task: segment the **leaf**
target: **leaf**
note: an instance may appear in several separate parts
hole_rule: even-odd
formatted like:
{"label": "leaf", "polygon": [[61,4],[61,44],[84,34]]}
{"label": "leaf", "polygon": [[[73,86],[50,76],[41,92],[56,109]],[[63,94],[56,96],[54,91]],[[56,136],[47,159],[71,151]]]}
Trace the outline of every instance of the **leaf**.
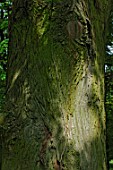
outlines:
{"label": "leaf", "polygon": [[3,20],[0,26],[0,29],[3,29],[4,30],[8,28],[8,20]]}

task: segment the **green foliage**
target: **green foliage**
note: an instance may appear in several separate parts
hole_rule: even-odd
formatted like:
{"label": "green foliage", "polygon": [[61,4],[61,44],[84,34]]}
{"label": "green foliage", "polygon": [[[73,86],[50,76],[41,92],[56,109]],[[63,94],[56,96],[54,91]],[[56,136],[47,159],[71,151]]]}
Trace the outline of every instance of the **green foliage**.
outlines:
{"label": "green foliage", "polygon": [[110,170],[113,170],[113,162],[109,160],[112,160],[113,158],[113,132],[112,134],[113,130],[113,13],[112,11],[109,19],[109,23],[108,28],[109,26],[109,32],[107,40],[108,40],[107,45],[105,65],[105,90],[106,94],[105,99],[105,105],[106,113],[107,123],[106,127],[107,125],[107,155],[110,168]]}
{"label": "green foliage", "polygon": [[2,68],[5,68],[6,66],[7,57],[8,53],[8,11],[9,5],[8,7],[9,2],[5,1],[2,1],[1,5],[0,3],[0,10],[1,14],[0,25],[1,38],[0,45],[0,64]]}
{"label": "green foliage", "polygon": [[[106,98],[105,105],[106,109],[107,127],[107,148],[108,160],[109,160],[113,159],[113,144],[112,146],[113,138],[113,133],[112,135],[113,129],[113,62],[109,63],[107,63],[105,71],[105,82]],[[110,55],[109,58],[111,57]]]}
{"label": "green foliage", "polygon": [[2,56],[5,54],[7,54],[8,43],[8,39],[3,39],[5,40],[1,41],[0,46],[0,52]]}
{"label": "green foliage", "polygon": [[6,75],[4,70],[3,69],[1,65],[0,66],[0,80],[5,80],[6,79]]}
{"label": "green foliage", "polygon": [[1,29],[6,30],[7,30],[8,24],[8,20],[6,19],[7,20],[3,20],[1,23]]}
{"label": "green foliage", "polygon": [[0,42],[0,114],[2,113],[2,109],[4,101],[5,96],[6,80],[6,71],[7,67],[6,67],[8,52],[8,40],[9,42],[8,35],[8,16],[10,12],[11,2],[8,0],[2,0],[2,2],[0,4],[0,11],[1,15],[0,16],[1,17],[0,20],[0,31],[1,35]]}
{"label": "green foliage", "polygon": [[113,170],[113,159],[109,161],[110,166],[110,170]]}

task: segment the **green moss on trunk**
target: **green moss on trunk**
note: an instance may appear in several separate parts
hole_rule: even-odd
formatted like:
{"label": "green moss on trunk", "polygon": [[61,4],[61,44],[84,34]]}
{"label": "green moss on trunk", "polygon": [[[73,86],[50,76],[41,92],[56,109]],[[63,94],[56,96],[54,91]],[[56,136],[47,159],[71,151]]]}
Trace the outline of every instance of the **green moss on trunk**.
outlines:
{"label": "green moss on trunk", "polygon": [[[57,170],[65,169],[66,170],[106,170],[105,129],[105,116],[103,98],[104,94],[103,75],[103,69],[102,55],[104,58],[104,46],[103,35],[104,31],[100,28],[104,22],[104,6],[107,2],[103,3],[102,2],[94,4],[88,1],[79,1],[79,4],[73,0],[72,2],[68,1],[49,2],[41,1],[37,2],[29,1],[25,9],[23,1],[16,2],[15,0],[13,11],[12,13],[11,28],[9,47],[8,83],[7,100],[7,109],[8,113],[5,119],[5,135],[4,133],[2,170]],[[99,11],[100,19],[97,14],[98,8],[102,9]],[[101,47],[99,49],[99,43],[101,43]],[[106,9],[109,6],[106,4]]]}

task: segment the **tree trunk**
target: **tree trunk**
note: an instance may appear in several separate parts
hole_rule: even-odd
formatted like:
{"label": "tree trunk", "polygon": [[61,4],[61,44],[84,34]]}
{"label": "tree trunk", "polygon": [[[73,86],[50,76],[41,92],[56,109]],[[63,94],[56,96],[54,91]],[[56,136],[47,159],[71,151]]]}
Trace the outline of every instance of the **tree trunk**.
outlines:
{"label": "tree trunk", "polygon": [[105,49],[104,49],[106,37],[105,36],[105,31],[106,22],[109,11],[109,4],[107,0],[101,1],[97,0],[93,2],[88,0],[76,2],[75,0],[71,1],[47,1],[43,0],[37,1],[30,1],[14,0],[12,8],[12,14],[9,25],[9,31],[10,35],[9,48],[8,71],[7,80],[7,101],[6,106],[7,114],[5,118],[3,139],[2,156],[2,170],[88,170],[106,170],[105,128],[104,95],[104,57]]}

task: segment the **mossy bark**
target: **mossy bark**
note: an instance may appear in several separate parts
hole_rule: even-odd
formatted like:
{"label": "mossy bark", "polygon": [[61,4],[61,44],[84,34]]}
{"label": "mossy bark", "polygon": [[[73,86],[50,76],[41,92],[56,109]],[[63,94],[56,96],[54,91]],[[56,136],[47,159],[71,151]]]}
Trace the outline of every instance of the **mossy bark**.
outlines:
{"label": "mossy bark", "polygon": [[83,1],[76,2],[75,0],[71,1],[37,1],[21,1],[14,0],[12,14],[9,25],[10,38],[9,47],[8,72],[7,77],[7,99],[6,108],[7,114],[5,117],[2,152],[2,170],[87,170],[106,170],[105,128],[104,95],[104,71],[105,35],[105,16],[105,11],[109,10],[108,1]]}

